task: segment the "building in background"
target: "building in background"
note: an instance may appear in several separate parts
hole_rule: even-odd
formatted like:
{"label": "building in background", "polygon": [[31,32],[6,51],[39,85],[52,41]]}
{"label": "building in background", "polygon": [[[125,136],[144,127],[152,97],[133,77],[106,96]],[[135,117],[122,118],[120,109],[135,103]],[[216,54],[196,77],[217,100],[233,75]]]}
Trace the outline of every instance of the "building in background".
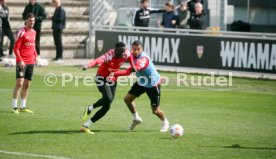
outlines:
{"label": "building in background", "polygon": [[233,12],[231,16],[233,17],[233,21],[228,21],[228,29],[230,28],[230,24],[234,21],[236,21],[241,20],[241,21],[249,23],[251,26],[251,32],[269,32],[276,33],[276,1],[274,0],[228,0],[228,6],[232,8],[233,8]]}

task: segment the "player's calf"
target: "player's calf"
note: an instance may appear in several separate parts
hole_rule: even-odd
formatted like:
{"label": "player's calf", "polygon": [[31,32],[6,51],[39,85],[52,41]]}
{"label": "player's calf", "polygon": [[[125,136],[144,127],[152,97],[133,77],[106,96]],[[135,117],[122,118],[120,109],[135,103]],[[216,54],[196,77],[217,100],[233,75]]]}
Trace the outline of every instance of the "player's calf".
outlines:
{"label": "player's calf", "polygon": [[160,106],[156,107],[153,107],[152,105],[152,113],[159,117],[162,122],[162,128],[161,126],[160,132],[167,132],[169,128],[169,123],[165,116],[163,111],[158,107]]}

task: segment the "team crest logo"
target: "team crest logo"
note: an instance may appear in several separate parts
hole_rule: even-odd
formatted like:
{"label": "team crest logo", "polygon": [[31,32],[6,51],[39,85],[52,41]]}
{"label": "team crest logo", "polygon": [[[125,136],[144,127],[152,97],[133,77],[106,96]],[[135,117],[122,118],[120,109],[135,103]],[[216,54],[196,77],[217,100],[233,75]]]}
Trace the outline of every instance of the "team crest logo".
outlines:
{"label": "team crest logo", "polygon": [[103,40],[97,40],[97,43],[98,51],[101,52],[103,48],[104,42]]}
{"label": "team crest logo", "polygon": [[20,77],[23,77],[24,74],[21,70],[19,73]]}
{"label": "team crest logo", "polygon": [[199,59],[201,59],[203,55],[204,51],[204,46],[197,46],[197,55]]}

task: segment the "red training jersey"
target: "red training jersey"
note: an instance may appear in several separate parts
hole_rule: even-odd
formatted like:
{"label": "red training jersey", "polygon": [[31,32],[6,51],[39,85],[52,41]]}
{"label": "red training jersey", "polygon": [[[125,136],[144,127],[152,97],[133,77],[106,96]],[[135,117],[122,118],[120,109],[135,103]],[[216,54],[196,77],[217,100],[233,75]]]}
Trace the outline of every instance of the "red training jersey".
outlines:
{"label": "red training jersey", "polygon": [[[134,66],[134,67],[136,70],[137,71],[143,70],[148,67],[149,63],[149,59],[145,57],[139,58],[139,59],[134,56],[133,60]],[[123,76],[130,75],[133,69],[134,68],[130,67],[124,70],[119,70],[114,73],[114,75],[117,79],[118,76]]]}
{"label": "red training jersey", "polygon": [[[128,61],[133,67],[133,58],[131,52],[128,50],[126,50],[122,58],[117,58],[115,57],[115,53],[114,49],[112,49],[110,50],[98,58],[94,60],[93,60],[87,64],[88,67],[92,67],[100,64],[100,66],[97,72],[100,76],[104,77],[108,77],[109,76],[111,72],[115,72],[119,70],[121,65],[125,62]],[[116,81],[117,79],[118,78],[113,79]]]}
{"label": "red training jersey", "polygon": [[26,64],[34,64],[35,62],[35,58],[37,57],[37,53],[35,47],[35,42],[36,32],[32,29],[26,28],[28,27],[24,27],[20,29],[16,36],[16,41],[14,47],[14,51],[16,58],[16,63],[22,62],[22,61]]}

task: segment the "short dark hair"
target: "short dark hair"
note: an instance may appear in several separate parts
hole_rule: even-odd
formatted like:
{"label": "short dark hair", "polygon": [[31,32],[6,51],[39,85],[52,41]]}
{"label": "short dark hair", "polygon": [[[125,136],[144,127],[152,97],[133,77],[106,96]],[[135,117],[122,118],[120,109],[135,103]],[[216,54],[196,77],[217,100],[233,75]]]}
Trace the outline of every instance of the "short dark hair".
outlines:
{"label": "short dark hair", "polygon": [[25,16],[25,20],[30,18],[34,18],[35,17],[33,13],[29,13]]}
{"label": "short dark hair", "polygon": [[144,3],[150,1],[148,0],[141,0],[140,3]]}
{"label": "short dark hair", "polygon": [[133,46],[142,46],[143,45],[141,41],[137,40],[133,42],[132,45]]}
{"label": "short dark hair", "polygon": [[126,47],[125,43],[123,42],[117,42],[115,45],[115,47]]}

